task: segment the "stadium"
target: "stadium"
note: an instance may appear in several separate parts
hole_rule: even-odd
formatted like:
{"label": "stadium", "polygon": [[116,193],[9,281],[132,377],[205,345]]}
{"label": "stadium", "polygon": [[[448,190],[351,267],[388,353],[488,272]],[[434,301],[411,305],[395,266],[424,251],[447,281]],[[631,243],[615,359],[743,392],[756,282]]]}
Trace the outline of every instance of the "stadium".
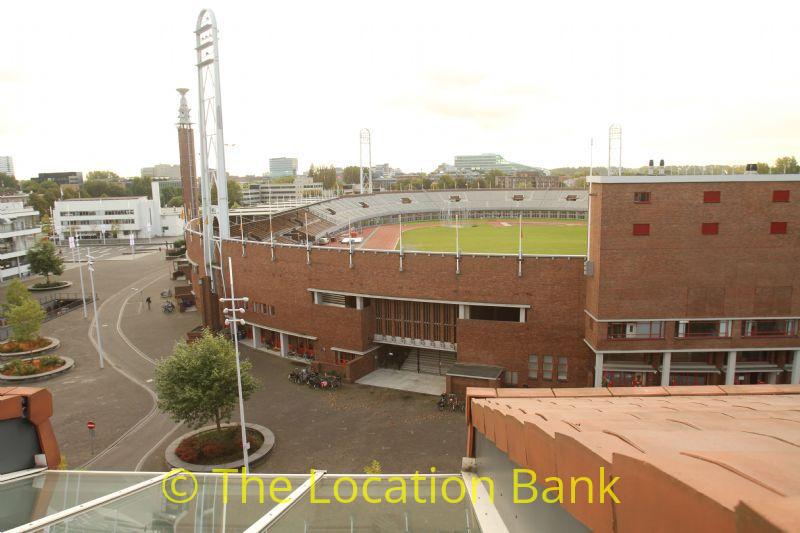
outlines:
{"label": "stadium", "polygon": [[799,356],[797,282],[794,278],[798,256],[798,242],[782,222],[797,219],[797,204],[779,199],[800,196],[796,176],[616,176],[591,178],[591,189],[411,191],[345,196],[278,213],[231,212],[229,238],[212,237],[210,276],[205,276],[203,241],[198,219],[187,225],[188,257],[192,265],[192,283],[205,326],[223,327],[219,298],[228,297],[231,263],[236,296],[246,296],[246,342],[263,351],[338,372],[355,382],[379,370],[385,380],[403,382],[407,373],[430,376],[443,388],[460,394],[468,386],[575,387],[614,385],[659,385],[796,382]]}

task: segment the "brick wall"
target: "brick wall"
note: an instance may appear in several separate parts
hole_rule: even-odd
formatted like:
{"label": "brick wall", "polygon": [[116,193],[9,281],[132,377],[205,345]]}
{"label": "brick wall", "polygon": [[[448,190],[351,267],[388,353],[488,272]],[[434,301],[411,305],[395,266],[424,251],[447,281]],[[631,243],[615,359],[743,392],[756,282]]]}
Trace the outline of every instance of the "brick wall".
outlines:
{"label": "brick wall", "polygon": [[[225,243],[223,250],[226,265],[228,256],[232,257],[237,294],[275,308],[274,316],[248,311],[243,318],[259,325],[316,337],[315,345],[318,361],[334,362],[332,347],[365,352],[373,343],[375,325],[373,305],[361,310],[314,304],[309,288],[389,297],[530,305],[526,324],[476,320],[460,320],[458,324],[458,360],[494,364],[513,369],[519,373],[520,385],[527,383],[528,354],[543,354],[570,357],[570,386],[586,385],[585,369],[591,355],[583,342],[583,314],[584,284],[581,259],[553,258],[525,259],[522,278],[517,276],[517,259],[513,257],[462,257],[461,274],[456,274],[455,257],[439,254],[406,254],[403,273],[399,271],[398,254],[356,251],[353,269],[349,268],[347,250],[315,249],[311,251],[311,264],[306,264],[306,252],[304,248],[275,247],[276,260],[271,262],[269,245],[248,245],[244,257],[239,243]],[[196,235],[187,245],[189,257],[202,266],[200,239]]]}

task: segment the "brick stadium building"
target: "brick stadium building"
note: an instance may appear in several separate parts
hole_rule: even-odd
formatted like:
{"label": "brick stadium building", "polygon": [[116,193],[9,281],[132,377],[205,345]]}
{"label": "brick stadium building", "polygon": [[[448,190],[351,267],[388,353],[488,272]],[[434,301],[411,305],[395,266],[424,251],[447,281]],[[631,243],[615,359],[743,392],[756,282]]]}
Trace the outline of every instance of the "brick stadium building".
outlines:
{"label": "brick stadium building", "polygon": [[[798,246],[798,175],[648,176],[591,178],[591,190],[565,190],[404,192],[345,197],[272,216],[231,216],[232,237],[215,245],[214,282],[204,277],[202,243],[196,220],[187,227],[188,256],[193,266],[191,280],[205,324],[218,328],[222,320],[217,298],[225,296],[228,258],[232,259],[237,295],[250,297],[245,316],[248,340],[255,348],[313,362],[326,369],[339,369],[352,381],[386,365],[446,375],[448,391],[463,392],[465,386],[573,387],[611,385],[759,383],[797,383],[800,370]],[[464,218],[552,218],[589,219],[589,255],[574,256],[425,253],[370,248],[368,239],[358,248],[312,245],[322,237],[340,234],[351,225],[372,227],[404,221],[451,219],[457,212]]]}

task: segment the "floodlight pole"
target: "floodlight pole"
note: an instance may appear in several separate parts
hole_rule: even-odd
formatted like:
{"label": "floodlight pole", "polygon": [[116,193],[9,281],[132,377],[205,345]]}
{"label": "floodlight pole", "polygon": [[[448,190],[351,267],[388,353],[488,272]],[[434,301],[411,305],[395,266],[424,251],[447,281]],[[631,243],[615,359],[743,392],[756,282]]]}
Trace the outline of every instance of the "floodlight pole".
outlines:
{"label": "floodlight pole", "polygon": [[86,318],[88,317],[87,310],[85,292],[84,286],[84,282],[82,270],[82,262],[80,256],[79,244],[75,241],[75,248],[73,248],[73,260],[75,260],[76,254],[77,251],[77,260],[79,268],[80,281],[82,298],[83,310],[83,317]]}
{"label": "floodlight pole", "polygon": [[247,441],[243,402],[243,397],[239,349],[238,330],[238,324],[244,325],[245,320],[237,318],[237,312],[244,313],[246,309],[235,307],[239,303],[245,304],[250,300],[247,297],[235,298],[234,289],[234,282],[231,257],[228,256],[230,288],[230,298],[220,298],[220,302],[225,303],[230,303],[230,307],[223,310],[225,314],[231,313],[231,318],[226,318],[225,323],[231,325],[231,332],[234,339],[239,408],[243,458],[244,460],[243,473],[246,474],[249,467],[249,453],[248,455],[249,444]]}
{"label": "floodlight pole", "polygon": [[[100,316],[99,318],[96,302],[96,298],[92,297],[92,301],[93,305],[97,339],[100,368],[104,369],[104,356],[100,328]],[[87,254],[88,266],[89,273],[91,284],[91,290],[93,295],[95,294],[94,279],[93,272],[94,274],[94,258],[89,250]]]}

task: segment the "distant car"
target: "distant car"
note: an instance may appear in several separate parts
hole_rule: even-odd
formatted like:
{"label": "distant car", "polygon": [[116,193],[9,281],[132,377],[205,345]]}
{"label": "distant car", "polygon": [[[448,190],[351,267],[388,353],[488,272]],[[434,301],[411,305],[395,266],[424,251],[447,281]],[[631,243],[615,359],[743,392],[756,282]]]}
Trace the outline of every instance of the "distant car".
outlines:
{"label": "distant car", "polygon": [[317,244],[323,245],[327,244],[331,242],[331,239],[327,237],[322,237],[318,239],[317,240]]}

